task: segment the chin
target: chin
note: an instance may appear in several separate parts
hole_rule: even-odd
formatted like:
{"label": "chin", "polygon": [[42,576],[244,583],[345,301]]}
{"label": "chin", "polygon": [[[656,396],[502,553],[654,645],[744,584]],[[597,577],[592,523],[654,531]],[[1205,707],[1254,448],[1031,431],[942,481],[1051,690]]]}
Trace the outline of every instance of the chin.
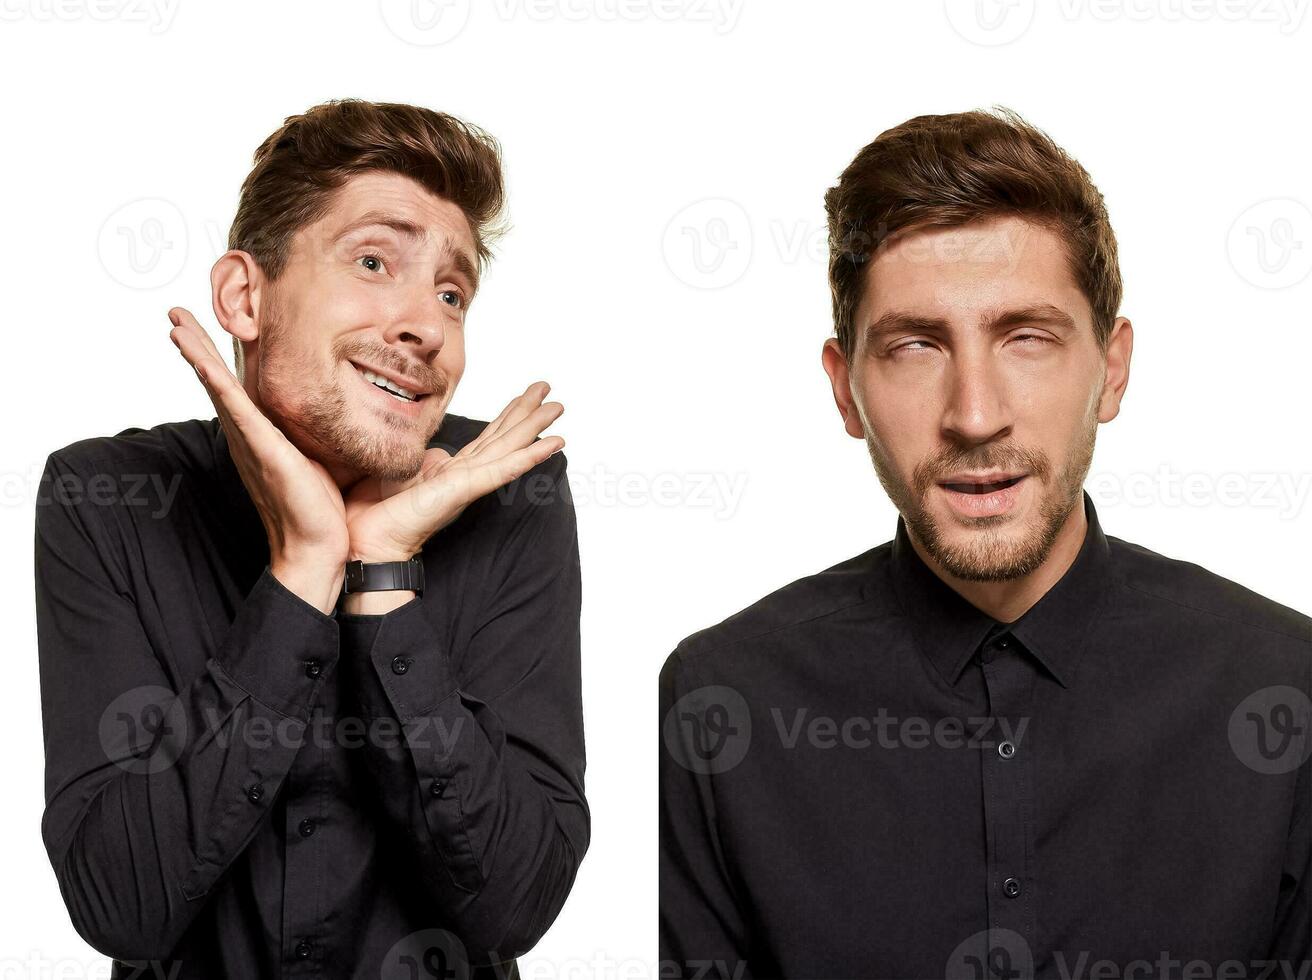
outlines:
{"label": "chin", "polygon": [[361,475],[389,481],[405,482],[420,471],[431,432],[423,421],[398,417],[398,413],[381,412],[376,404],[363,403],[358,399],[325,392],[308,398],[299,406],[297,426],[315,447],[314,456],[322,463]]}
{"label": "chin", "polygon": [[393,481],[406,481],[418,473],[422,465],[427,444],[419,433],[378,432],[376,424],[370,432],[367,424],[363,431],[357,431],[337,443],[335,454],[345,466],[363,475]]}

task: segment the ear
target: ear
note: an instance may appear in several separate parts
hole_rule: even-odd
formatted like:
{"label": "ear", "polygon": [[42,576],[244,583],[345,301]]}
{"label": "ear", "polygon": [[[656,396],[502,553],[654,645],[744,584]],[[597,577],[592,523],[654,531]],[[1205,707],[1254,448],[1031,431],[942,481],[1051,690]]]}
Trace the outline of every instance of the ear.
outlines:
{"label": "ear", "polygon": [[1131,322],[1126,317],[1118,317],[1114,322],[1106,353],[1106,372],[1098,406],[1098,422],[1109,422],[1118,415],[1121,401],[1128,384],[1133,342],[1133,332]]}
{"label": "ear", "polygon": [[212,304],[215,315],[221,327],[240,342],[253,342],[259,337],[259,307],[264,279],[258,265],[250,254],[239,250],[229,250],[217,260],[211,270]]}
{"label": "ear", "polygon": [[855,438],[864,439],[864,431],[851,386],[847,360],[836,338],[830,338],[825,341],[822,351],[822,364],[829,377],[836,405],[844,422],[845,431]]}

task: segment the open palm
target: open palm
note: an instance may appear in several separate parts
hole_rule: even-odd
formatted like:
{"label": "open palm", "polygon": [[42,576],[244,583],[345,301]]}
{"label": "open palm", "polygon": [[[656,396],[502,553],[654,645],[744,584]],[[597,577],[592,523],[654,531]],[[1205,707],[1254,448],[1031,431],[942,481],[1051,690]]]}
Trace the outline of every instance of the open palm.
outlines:
{"label": "open palm", "polygon": [[565,410],[559,402],[541,403],[550,387],[546,382],[535,382],[516,398],[476,437],[453,456],[439,447],[427,449],[419,472],[407,481],[386,481],[372,476],[361,481],[348,492],[344,505],[350,541],[350,557],[370,562],[403,561],[420,551],[425,541],[456,518],[473,501],[514,480],[565,446],[562,438],[553,435],[539,439],[538,435]]}

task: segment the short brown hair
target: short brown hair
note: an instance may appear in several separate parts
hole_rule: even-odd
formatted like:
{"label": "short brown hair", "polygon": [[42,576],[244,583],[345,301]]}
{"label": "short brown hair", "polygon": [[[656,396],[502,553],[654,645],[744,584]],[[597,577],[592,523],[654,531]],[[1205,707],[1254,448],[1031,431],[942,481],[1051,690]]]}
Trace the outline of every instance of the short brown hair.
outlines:
{"label": "short brown hair", "polygon": [[[249,252],[270,281],[276,281],[289,262],[294,234],[327,213],[336,190],[358,173],[381,170],[404,174],[461,208],[471,226],[480,270],[491,257],[490,245],[505,228],[499,225],[505,196],[499,144],[490,134],[451,115],[407,104],[370,102],[358,99],[330,100],[289,118],[255,150],[252,169],[242,184],[238,207],[229,232],[228,248]],[[239,374],[242,369],[240,344],[234,337],[234,356]]]}
{"label": "short brown hair", "polygon": [[1053,229],[1066,241],[1070,273],[1092,307],[1095,338],[1104,352],[1121,302],[1122,288],[1116,244],[1103,199],[1084,168],[1044,133],[1004,106],[992,110],[918,116],[886,131],[860,151],[825,195],[830,247],[829,271],[836,336],[849,361],[855,350],[855,312],[862,295],[864,273],[881,245],[899,231],[932,226],[957,226],[988,217],[1011,215],[1030,219]]}

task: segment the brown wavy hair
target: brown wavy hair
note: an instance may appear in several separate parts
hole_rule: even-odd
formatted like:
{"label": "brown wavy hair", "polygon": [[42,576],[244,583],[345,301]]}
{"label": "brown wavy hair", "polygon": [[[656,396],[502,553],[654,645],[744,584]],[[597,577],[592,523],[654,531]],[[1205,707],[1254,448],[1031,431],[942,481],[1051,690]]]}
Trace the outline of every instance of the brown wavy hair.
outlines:
{"label": "brown wavy hair", "polygon": [[994,110],[918,116],[884,132],[859,152],[825,195],[830,244],[829,271],[835,332],[844,354],[850,361],[855,347],[855,311],[862,297],[864,271],[881,246],[898,232],[933,226],[959,226],[979,219],[1008,215],[1023,217],[1052,229],[1066,242],[1070,272],[1092,308],[1095,339],[1104,353],[1123,294],[1116,243],[1103,198],[1084,169],[1046,134],[1009,109],[994,106]]}
{"label": "brown wavy hair", "polygon": [[[286,268],[296,232],[327,214],[336,191],[355,175],[369,171],[389,171],[405,175],[461,208],[471,227],[480,271],[491,258],[491,244],[506,230],[500,222],[505,201],[500,145],[490,134],[451,115],[414,105],[342,99],[328,101],[290,117],[255,150],[252,169],[242,184],[238,206],[229,233],[228,248],[249,252],[270,281],[276,281]],[[234,338],[234,358],[239,375],[243,368],[240,342]]]}

